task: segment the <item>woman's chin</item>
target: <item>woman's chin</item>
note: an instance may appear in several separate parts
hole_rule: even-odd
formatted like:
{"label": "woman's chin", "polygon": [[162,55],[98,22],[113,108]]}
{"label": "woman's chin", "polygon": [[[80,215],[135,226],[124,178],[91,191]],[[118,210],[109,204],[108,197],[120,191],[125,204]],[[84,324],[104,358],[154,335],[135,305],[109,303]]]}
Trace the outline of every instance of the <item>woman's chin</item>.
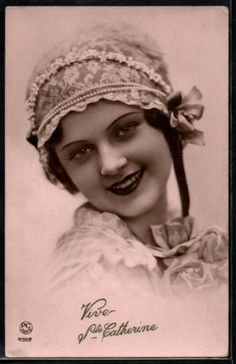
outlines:
{"label": "woman's chin", "polygon": [[[140,195],[135,198],[128,201],[120,201],[115,204],[111,205],[109,209],[110,212],[114,213],[122,218],[126,219],[130,218],[137,218],[151,212],[152,211],[156,210],[157,207],[158,209],[158,202],[160,198],[160,195],[157,195],[156,191],[152,195],[149,190],[149,194],[148,192],[144,194]],[[104,209],[103,211],[108,211],[108,209]]]}
{"label": "woman's chin", "polygon": [[[136,188],[131,188],[121,192],[115,193],[113,191],[107,190],[104,195],[102,192],[101,194],[97,193],[93,201],[89,200],[93,205],[101,211],[114,213],[122,218],[137,218],[152,211],[156,212],[158,210],[159,202],[161,202],[161,196],[166,194],[162,192],[166,189],[157,186],[157,182],[152,178],[148,178],[145,173],[141,175],[140,180]],[[162,203],[160,203],[160,208],[162,208]]]}

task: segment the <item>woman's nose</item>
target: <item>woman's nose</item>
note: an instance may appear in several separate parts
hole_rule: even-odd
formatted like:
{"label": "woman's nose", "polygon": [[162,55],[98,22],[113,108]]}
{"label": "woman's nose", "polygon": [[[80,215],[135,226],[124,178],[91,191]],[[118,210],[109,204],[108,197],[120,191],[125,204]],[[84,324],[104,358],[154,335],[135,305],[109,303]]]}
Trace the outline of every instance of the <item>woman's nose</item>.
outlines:
{"label": "woman's nose", "polygon": [[100,171],[102,175],[116,175],[122,167],[126,165],[127,164],[127,160],[125,156],[114,148],[110,147],[103,147],[100,151]]}

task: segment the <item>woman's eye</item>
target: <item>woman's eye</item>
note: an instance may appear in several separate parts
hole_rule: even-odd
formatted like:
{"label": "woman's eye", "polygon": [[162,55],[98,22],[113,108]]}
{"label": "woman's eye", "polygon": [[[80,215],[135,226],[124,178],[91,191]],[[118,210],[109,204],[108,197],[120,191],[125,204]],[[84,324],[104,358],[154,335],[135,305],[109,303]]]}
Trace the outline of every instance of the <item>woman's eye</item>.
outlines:
{"label": "woman's eye", "polygon": [[74,160],[81,160],[86,158],[87,157],[91,154],[93,150],[92,146],[84,146],[80,148],[79,148],[72,152],[71,153],[69,156],[69,159]]}
{"label": "woman's eye", "polygon": [[130,125],[126,125],[119,128],[116,132],[117,137],[120,138],[128,136],[133,135],[137,127],[137,124],[128,124]]}

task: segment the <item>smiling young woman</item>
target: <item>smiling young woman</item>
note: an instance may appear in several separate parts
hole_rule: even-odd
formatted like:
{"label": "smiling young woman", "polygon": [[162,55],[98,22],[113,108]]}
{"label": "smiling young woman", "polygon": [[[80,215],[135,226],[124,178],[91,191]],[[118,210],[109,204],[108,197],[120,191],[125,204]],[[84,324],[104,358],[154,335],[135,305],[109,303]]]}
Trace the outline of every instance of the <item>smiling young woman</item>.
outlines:
{"label": "smiling young woman", "polygon": [[[34,74],[27,94],[29,117],[32,126],[27,139],[39,149],[41,163],[49,180],[56,184],[61,184],[70,192],[75,194],[80,191],[87,199],[87,203],[75,211],[74,226],[58,242],[54,258],[51,285],[56,290],[66,286],[72,289],[76,283],[97,292],[109,291],[138,292],[141,281],[143,291],[151,291],[160,296],[160,290],[171,288],[172,292],[177,293],[224,285],[227,259],[227,243],[226,234],[218,228],[213,227],[203,231],[196,231],[195,221],[189,214],[189,196],[182,156],[183,148],[187,142],[203,145],[203,133],[194,127],[194,121],[202,117],[203,107],[199,102],[202,93],[194,86],[186,97],[180,92],[174,92],[168,77],[166,64],[157,45],[136,31],[111,29],[108,33],[99,29],[83,39],[63,48],[48,58],[45,66]],[[168,204],[166,187],[173,164],[179,189],[182,206],[182,216],[175,215]]]}
{"label": "smiling young woman", "polygon": [[134,229],[135,221],[147,225],[146,232],[151,223],[163,223],[167,216],[167,208],[166,187],[171,167],[171,157],[167,143],[162,132],[150,126],[146,121],[142,110],[120,103],[114,103],[107,101],[101,101],[95,104],[89,105],[83,113],[70,113],[64,117],[61,123],[62,139],[55,147],[56,154],[64,169],[74,184],[98,210],[114,213],[123,218],[127,222],[131,221]]}

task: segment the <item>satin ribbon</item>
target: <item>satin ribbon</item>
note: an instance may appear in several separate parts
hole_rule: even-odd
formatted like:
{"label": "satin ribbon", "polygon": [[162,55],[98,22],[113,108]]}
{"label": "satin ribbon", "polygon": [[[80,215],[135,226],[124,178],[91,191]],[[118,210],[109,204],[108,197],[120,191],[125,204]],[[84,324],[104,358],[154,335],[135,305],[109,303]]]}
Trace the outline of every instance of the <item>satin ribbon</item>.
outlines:
{"label": "satin ribbon", "polygon": [[204,141],[203,132],[194,128],[193,122],[200,119],[202,117],[204,109],[203,105],[197,102],[202,99],[202,95],[198,88],[194,86],[188,94],[184,98],[180,91],[174,92],[167,97],[167,106],[170,113],[170,125],[181,133],[183,138],[183,142],[199,145],[205,145]]}
{"label": "satin ribbon", "polygon": [[190,216],[187,217],[174,219],[164,224],[150,226],[156,246],[148,245],[155,257],[162,258],[172,258],[191,253],[197,253],[199,257],[203,257],[207,261],[221,260],[227,257],[227,234],[216,226],[212,226],[208,228],[198,232],[195,219]]}

